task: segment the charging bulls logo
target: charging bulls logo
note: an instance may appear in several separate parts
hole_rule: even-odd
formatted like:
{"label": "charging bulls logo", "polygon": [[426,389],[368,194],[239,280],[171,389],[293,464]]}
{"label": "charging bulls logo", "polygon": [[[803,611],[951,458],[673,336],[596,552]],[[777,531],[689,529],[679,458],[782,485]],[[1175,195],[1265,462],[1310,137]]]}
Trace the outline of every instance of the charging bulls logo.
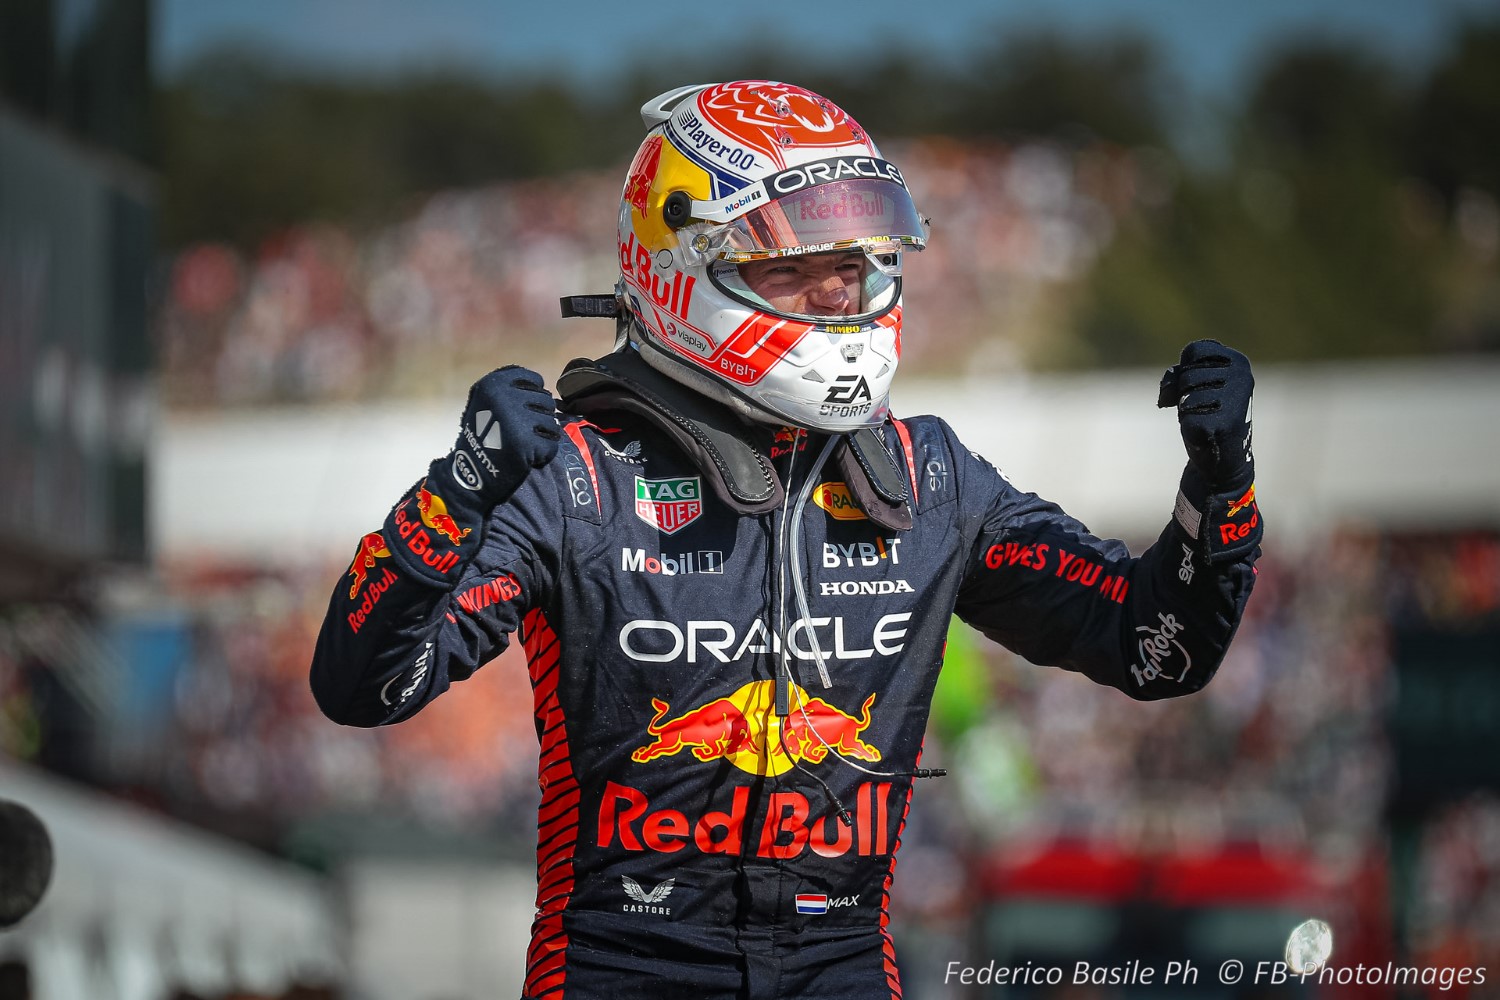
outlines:
{"label": "charging bulls logo", "polygon": [[638,212],[644,214],[647,210],[650,190],[659,170],[663,138],[658,135],[649,139],[643,144],[631,166],[625,188],[623,200],[628,203]]}
{"label": "charging bulls logo", "polygon": [[[1259,524],[1259,514],[1255,496],[1255,487],[1253,483],[1240,498],[1231,503],[1225,515],[1226,521],[1219,525],[1220,543],[1225,546],[1230,546],[1247,538]],[[1235,516],[1246,510],[1250,511],[1248,518],[1237,520]]]}
{"label": "charging bulls logo", "polygon": [[1242,510],[1252,505],[1255,501],[1255,485],[1252,483],[1248,490],[1238,499],[1232,503],[1226,513],[1226,517],[1233,517]]}
{"label": "charging bulls logo", "polygon": [[417,492],[418,513],[423,524],[443,537],[451,544],[457,545],[471,532],[470,528],[460,528],[456,522],[448,512],[446,504],[441,497],[427,490],[425,484]]}
{"label": "charging bulls logo", "polygon": [[369,570],[375,568],[377,559],[390,557],[391,552],[382,534],[378,532],[371,532],[361,538],[358,551],[348,572],[353,581],[349,590],[349,599],[355,599],[361,587],[365,584]]}
{"label": "charging bulls logo", "polygon": [[701,763],[724,759],[745,772],[760,775],[778,775],[792,768],[796,762],[822,763],[830,752],[868,762],[881,761],[881,751],[863,740],[861,734],[870,726],[874,692],[865,699],[857,718],[793,684],[789,717],[782,718],[775,714],[775,681],[764,680],[748,683],[732,693],[669,718],[670,704],[654,697],[651,702],[655,715],[646,727],[653,740],[635,750],[631,757],[640,764],[687,750]]}

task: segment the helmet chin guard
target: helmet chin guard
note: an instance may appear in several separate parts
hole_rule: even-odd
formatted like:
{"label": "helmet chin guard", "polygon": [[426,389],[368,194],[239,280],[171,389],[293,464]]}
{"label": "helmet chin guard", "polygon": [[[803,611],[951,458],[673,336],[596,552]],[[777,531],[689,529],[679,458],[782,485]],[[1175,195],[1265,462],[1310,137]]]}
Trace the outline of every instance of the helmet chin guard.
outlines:
{"label": "helmet chin guard", "polygon": [[[896,167],[885,160],[860,126],[830,101],[802,88],[770,81],[742,81],[672,90],[644,104],[641,116],[651,129],[632,162],[622,195],[618,223],[620,332],[653,368],[751,420],[842,433],[885,422],[889,387],[900,358],[902,253],[925,246],[927,230]],[[754,292],[740,274],[740,263],[837,252],[861,267],[846,314],[833,316],[783,312]]]}

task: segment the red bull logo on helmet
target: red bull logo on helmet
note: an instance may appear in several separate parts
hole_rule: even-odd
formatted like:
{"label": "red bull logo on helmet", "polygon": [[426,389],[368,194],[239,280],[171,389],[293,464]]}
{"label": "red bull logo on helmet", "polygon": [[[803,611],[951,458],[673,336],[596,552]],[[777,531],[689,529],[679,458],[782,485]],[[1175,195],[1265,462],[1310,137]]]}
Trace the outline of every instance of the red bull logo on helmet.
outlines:
{"label": "red bull logo on helmet", "polygon": [[663,138],[658,135],[649,139],[643,144],[631,166],[624,193],[624,200],[632,205],[638,212],[645,213],[648,207],[649,192],[659,170]]}
{"label": "red bull logo on helmet", "polygon": [[694,285],[697,279],[678,270],[664,271],[654,266],[654,258],[650,250],[636,239],[632,232],[619,247],[622,274],[638,286],[642,293],[649,296],[651,301],[675,317],[686,316],[692,300]]}
{"label": "red bull logo on helmet", "polygon": [[879,762],[882,752],[862,739],[861,734],[869,727],[876,694],[872,693],[865,700],[856,717],[792,684],[789,716],[782,718],[775,713],[775,681],[764,680],[748,683],[731,694],[672,716],[670,703],[652,698],[654,716],[646,728],[653,740],[637,748],[630,756],[639,764],[688,751],[700,763],[724,759],[741,770],[758,775],[780,775],[800,761],[820,764],[831,753],[867,762]]}

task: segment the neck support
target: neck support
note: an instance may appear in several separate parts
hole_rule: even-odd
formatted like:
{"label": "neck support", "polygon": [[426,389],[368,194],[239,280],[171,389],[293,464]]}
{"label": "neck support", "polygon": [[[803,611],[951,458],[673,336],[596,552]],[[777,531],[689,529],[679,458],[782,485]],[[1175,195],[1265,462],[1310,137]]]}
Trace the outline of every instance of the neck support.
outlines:
{"label": "neck support", "polygon": [[[590,418],[610,412],[626,412],[645,419],[675,442],[701,471],[721,501],[741,514],[763,514],[783,504],[786,490],[768,456],[751,442],[756,429],[722,406],[664,376],[628,348],[598,359],[570,361],[556,382],[564,409]],[[872,521],[890,530],[908,530],[913,523],[907,479],[876,429],[864,428],[843,436],[836,452],[838,464],[853,497]]]}

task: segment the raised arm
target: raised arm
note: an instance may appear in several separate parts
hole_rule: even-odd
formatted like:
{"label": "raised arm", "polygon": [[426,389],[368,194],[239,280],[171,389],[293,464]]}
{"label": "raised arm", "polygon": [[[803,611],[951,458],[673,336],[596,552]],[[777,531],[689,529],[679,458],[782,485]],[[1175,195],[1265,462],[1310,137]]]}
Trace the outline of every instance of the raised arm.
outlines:
{"label": "raised arm", "polygon": [[530,474],[551,461],[560,443],[554,403],[538,375],[514,365],[491,372],[471,387],[456,443],[392,509],[380,530],[363,536],[347,573],[335,586],[315,650],[310,677],[314,696],[326,716],[345,725],[376,726],[404,719],[503,650],[525,612],[548,585],[558,535],[556,491],[549,477]]}
{"label": "raised arm", "polygon": [[1075,670],[1145,701],[1198,691],[1213,676],[1230,644],[1252,589],[1263,524],[1255,499],[1250,417],[1253,377],[1245,356],[1212,341],[1198,341],[1185,347],[1181,361],[1164,376],[1158,405],[1176,407],[1188,458],[1172,517],[1154,544],[1134,558],[1122,542],[1098,538],[1054,504],[1012,487],[984,460],[965,453],[962,488],[987,502],[957,606],[960,617],[1031,661]]}

